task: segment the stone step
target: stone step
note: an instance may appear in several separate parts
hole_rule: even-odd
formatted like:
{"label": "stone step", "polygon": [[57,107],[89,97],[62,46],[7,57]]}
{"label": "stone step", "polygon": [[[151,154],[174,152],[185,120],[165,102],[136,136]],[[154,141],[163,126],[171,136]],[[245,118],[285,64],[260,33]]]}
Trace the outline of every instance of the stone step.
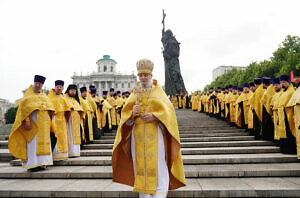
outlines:
{"label": "stone step", "polygon": [[[181,135],[182,134],[200,134],[217,133],[240,133],[242,132],[247,134],[249,133],[246,133],[244,129],[230,128],[232,129],[224,129],[220,128],[222,129],[205,130],[196,129],[184,130],[179,130],[179,134]],[[110,133],[104,133],[103,137],[104,136],[115,136],[116,134],[116,132],[112,132]]]}
{"label": "stone step", "polygon": [[[214,164],[235,164],[258,163],[284,163],[299,162],[296,155],[287,155],[279,153],[269,153],[265,154],[229,154],[207,155],[182,155],[183,162],[185,165]],[[111,156],[88,156],[90,157],[85,157],[71,158],[67,160],[63,161],[55,162],[55,165],[62,166],[68,166],[72,165],[77,166],[105,165],[111,165]],[[10,163],[15,166],[20,166],[21,164],[20,160],[12,160]]]}
{"label": "stone step", "polygon": [[[280,148],[275,146],[259,146],[255,147],[229,147],[209,148],[182,148],[182,154],[185,155],[198,155],[217,154],[236,154],[265,153],[276,153],[280,152]],[[96,150],[81,150],[81,156],[111,156],[112,154],[112,149],[100,149]]]}
{"label": "stone step", "polygon": [[[211,142],[185,142],[181,143],[181,148],[198,148],[217,147],[238,147],[257,146],[270,146],[274,145],[274,143],[270,141],[252,140],[254,141],[231,141]],[[113,145],[114,144],[91,144],[87,145],[83,145],[83,149],[112,149]]]}
{"label": "stone step", "polygon": [[[232,136],[248,136],[249,134],[245,132],[233,132],[229,133],[229,132],[227,133],[202,133],[196,134],[198,133],[192,134],[193,133],[187,134],[180,134],[181,139],[182,138],[186,138],[201,137],[222,137],[229,136],[227,137]],[[111,135],[110,136],[106,135],[104,136],[102,136],[101,139],[115,139],[115,136]]]}
{"label": "stone step", "polygon": [[4,140],[2,141],[0,141],[0,149],[4,149],[8,148],[8,141]]}
{"label": "stone step", "polygon": [[[233,136],[229,137],[208,137],[184,138],[180,138],[180,141],[183,142],[207,142],[224,141],[247,141],[254,140],[254,137],[252,136]],[[108,139],[105,139],[101,140],[94,140],[93,143],[96,144],[113,144],[114,142],[114,140]]]}
{"label": "stone step", "polygon": [[14,159],[14,158],[10,153],[8,149],[0,149],[0,162],[7,162]]}
{"label": "stone step", "polygon": [[[300,163],[276,163],[272,164],[235,164],[229,165],[225,164],[221,165],[184,165],[185,175],[186,178],[208,178],[245,177],[276,177],[281,176],[286,177],[295,176],[300,176]],[[47,170],[35,172],[29,172],[20,166],[16,166],[12,167],[8,163],[7,166],[0,167],[0,178],[15,179],[19,178],[54,179],[91,179],[112,178],[112,166],[51,166],[46,169]]]}
{"label": "stone step", "polygon": [[[241,154],[262,153],[276,153],[280,152],[280,148],[275,146],[259,146],[255,147],[230,147],[208,148],[182,148],[182,154],[185,155],[199,155],[218,154]],[[100,149],[96,150],[81,150],[81,156],[111,156],[112,154],[112,149]],[[14,157],[10,154],[8,149],[0,149],[0,162],[7,162],[14,159]]]}
{"label": "stone step", "polygon": [[8,140],[9,139],[9,135],[0,135],[0,141],[3,140]]}
{"label": "stone step", "polygon": [[236,127],[232,127],[226,124],[225,125],[217,126],[219,125],[205,126],[207,125],[201,126],[194,125],[184,126],[180,126],[179,124],[179,128],[178,126],[179,131],[192,130],[201,130],[201,131],[205,130],[210,131],[208,130],[213,130],[224,129],[228,130],[237,129]]}
{"label": "stone step", "polygon": [[[187,186],[168,192],[168,197],[240,197],[299,197],[300,191],[300,178],[296,177],[267,177],[263,178],[211,178],[189,179],[186,180]],[[112,182],[112,179],[44,179],[40,180],[34,179],[0,179],[0,196],[3,197],[111,197],[138,197],[138,193],[132,192],[132,187]]]}

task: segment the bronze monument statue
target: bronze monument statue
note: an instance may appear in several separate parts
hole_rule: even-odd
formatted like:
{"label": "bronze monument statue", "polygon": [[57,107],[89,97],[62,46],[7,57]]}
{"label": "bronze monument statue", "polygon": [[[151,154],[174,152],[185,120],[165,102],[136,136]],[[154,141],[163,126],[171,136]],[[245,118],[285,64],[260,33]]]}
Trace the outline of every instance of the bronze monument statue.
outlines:
{"label": "bronze monument statue", "polygon": [[165,91],[167,95],[172,96],[177,95],[175,94],[180,94],[180,90],[181,91],[185,93],[186,91],[184,83],[181,75],[179,62],[180,44],[176,39],[171,30],[169,30],[165,31],[165,19],[166,15],[163,9],[163,18],[162,22],[163,26],[162,33],[162,39],[161,39],[163,46],[163,53],[165,65]]}

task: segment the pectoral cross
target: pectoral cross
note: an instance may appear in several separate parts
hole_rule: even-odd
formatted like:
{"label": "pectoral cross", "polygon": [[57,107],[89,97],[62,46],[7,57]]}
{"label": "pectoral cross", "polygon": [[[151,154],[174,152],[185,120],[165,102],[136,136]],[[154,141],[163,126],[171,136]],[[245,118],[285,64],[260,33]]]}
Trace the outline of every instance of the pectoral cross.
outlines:
{"label": "pectoral cross", "polygon": [[136,105],[139,105],[140,95],[141,91],[141,87],[140,82],[137,82],[135,88],[134,86],[134,90],[136,95]]}

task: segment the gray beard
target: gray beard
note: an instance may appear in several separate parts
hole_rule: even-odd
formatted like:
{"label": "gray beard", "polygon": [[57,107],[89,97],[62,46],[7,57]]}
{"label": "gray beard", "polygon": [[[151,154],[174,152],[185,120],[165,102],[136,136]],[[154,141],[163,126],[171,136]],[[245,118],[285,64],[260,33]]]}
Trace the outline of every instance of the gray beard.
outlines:
{"label": "gray beard", "polygon": [[146,89],[148,91],[152,86],[152,80],[150,80],[149,83],[147,83],[144,87],[142,84],[141,88],[142,86],[142,89]]}

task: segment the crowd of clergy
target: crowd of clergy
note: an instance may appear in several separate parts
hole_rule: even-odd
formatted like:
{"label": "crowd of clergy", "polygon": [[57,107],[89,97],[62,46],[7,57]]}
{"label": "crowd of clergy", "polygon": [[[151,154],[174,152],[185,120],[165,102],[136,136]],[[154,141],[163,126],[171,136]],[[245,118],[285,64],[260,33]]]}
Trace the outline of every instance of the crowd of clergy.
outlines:
{"label": "crowd of clergy", "polygon": [[244,83],[242,89],[235,86],[229,85],[224,88],[218,87],[216,89],[210,88],[208,92],[196,92],[191,95],[181,93],[172,98],[173,105],[179,109],[186,108],[201,112],[213,117],[226,121],[232,126],[244,129],[251,135],[255,136],[255,139],[270,140],[280,147],[281,152],[287,154],[297,154],[299,160],[300,158],[300,85],[300,69],[293,71],[294,82],[291,82],[290,76],[284,74],[278,78],[262,77],[264,78],[255,78],[251,83]]}
{"label": "crowd of clergy", "polygon": [[50,90],[48,95],[44,93],[42,88],[46,78],[39,75],[34,75],[34,82],[26,91],[23,97],[19,102],[15,121],[10,134],[8,147],[11,153],[14,157],[21,159],[23,167],[29,171],[36,171],[44,169],[49,165],[53,165],[53,161],[67,160],[68,158],[80,156],[80,152],[82,145],[91,143],[95,140],[100,139],[105,133],[109,133],[113,130],[117,128],[120,121],[121,113],[124,104],[130,93],[117,91],[112,88],[108,91],[103,91],[101,98],[98,97],[96,87],[92,85],[78,88],[75,84],[70,84],[64,93],[64,81],[60,80],[56,80],[53,84],[54,88]]}

